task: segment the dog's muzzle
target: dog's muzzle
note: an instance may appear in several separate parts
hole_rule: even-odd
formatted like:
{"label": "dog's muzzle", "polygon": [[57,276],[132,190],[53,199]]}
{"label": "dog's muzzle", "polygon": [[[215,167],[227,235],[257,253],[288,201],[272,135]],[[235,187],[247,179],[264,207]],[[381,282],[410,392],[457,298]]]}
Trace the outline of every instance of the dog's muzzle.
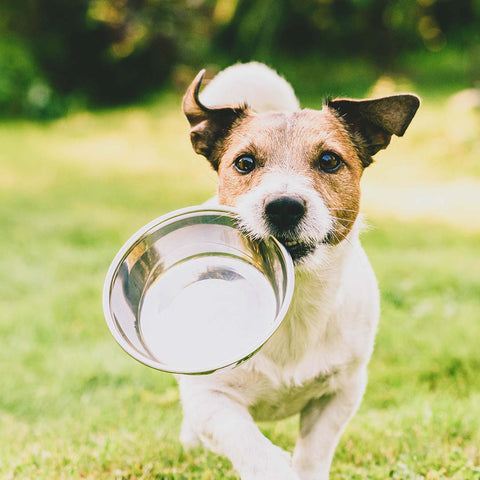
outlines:
{"label": "dog's muzzle", "polygon": [[265,199],[264,206],[264,214],[271,232],[288,250],[294,261],[297,261],[312,252],[316,248],[312,245],[299,241],[297,232],[299,224],[306,214],[307,208],[305,200],[297,195],[270,195]]}
{"label": "dog's muzzle", "polygon": [[300,196],[272,195],[266,198],[264,207],[265,215],[269,224],[276,233],[283,233],[290,232],[296,228],[306,212],[306,203]]}

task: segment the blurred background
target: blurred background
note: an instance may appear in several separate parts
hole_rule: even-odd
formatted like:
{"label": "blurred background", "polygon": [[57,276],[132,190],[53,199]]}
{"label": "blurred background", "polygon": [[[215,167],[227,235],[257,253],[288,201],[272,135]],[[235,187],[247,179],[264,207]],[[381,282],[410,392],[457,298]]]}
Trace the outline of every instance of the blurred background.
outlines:
{"label": "blurred background", "polygon": [[[296,72],[292,80],[299,92],[318,96],[320,92],[332,93],[353,88],[359,94],[380,75],[389,74],[403,76],[427,89],[451,90],[478,86],[480,71],[480,3],[475,0],[336,0],[309,0],[298,2],[291,0],[3,0],[0,6],[0,111],[4,117],[13,115],[46,118],[59,116],[78,106],[93,107],[118,105],[141,100],[162,89],[183,88],[195,71],[207,65],[219,67],[233,62],[254,59],[276,65],[289,73]],[[347,73],[346,67],[356,67]]]}
{"label": "blurred background", "polygon": [[[0,479],[236,479],[229,461],[201,449],[185,452],[178,442],[181,415],[177,388],[173,377],[137,364],[116,345],[105,324],[101,306],[102,285],[111,259],[130,235],[152,219],[177,208],[201,203],[215,193],[216,179],[207,162],[193,153],[180,104],[185,89],[199,69],[207,67],[210,75],[233,62],[255,60],[267,63],[291,81],[304,107],[320,108],[326,96],[367,97],[411,90],[422,97],[422,105],[403,139],[395,138],[364,173],[362,209],[371,227],[361,237],[379,279],[382,301],[382,316],[365,401],[343,436],[332,467],[332,479],[480,479],[480,113],[480,0],[1,0],[0,5],[0,399]],[[293,448],[299,419],[294,418],[274,424],[262,424],[263,433],[285,449]]]}

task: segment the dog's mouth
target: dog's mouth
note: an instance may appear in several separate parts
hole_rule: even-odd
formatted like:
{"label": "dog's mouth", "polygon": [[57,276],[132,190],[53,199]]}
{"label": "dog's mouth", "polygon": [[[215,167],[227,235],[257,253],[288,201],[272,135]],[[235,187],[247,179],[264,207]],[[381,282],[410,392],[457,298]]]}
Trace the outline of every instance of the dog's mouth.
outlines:
{"label": "dog's mouth", "polygon": [[298,262],[310,254],[316,249],[316,245],[311,243],[306,243],[299,240],[294,240],[282,238],[277,236],[276,238],[286,249],[292,258],[294,262]]}
{"label": "dog's mouth", "polygon": [[333,235],[335,235],[331,232],[328,232],[323,239],[318,242],[306,242],[296,239],[286,238],[279,236],[274,237],[285,247],[295,263],[298,263],[305,258],[314,252],[318,246],[323,245],[332,245]]}
{"label": "dog's mouth", "polygon": [[[288,232],[283,234],[279,232],[269,232],[273,237],[283,245],[291,257],[295,264],[299,264],[316,250],[320,245],[332,245],[333,234],[329,231],[321,240],[303,240],[295,236],[294,232]],[[254,240],[259,240],[263,237],[255,235],[246,224],[242,222],[239,216],[236,223],[238,228],[245,236]]]}

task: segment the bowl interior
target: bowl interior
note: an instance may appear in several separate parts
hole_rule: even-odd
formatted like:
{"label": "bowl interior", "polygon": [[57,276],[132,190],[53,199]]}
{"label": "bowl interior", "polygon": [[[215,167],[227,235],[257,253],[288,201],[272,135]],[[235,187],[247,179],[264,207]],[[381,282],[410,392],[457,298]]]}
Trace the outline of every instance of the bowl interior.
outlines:
{"label": "bowl interior", "polygon": [[233,212],[201,208],[160,218],[130,239],[113,262],[106,284],[106,316],[112,333],[123,348],[136,359],[152,367],[165,371],[180,373],[205,373],[240,362],[259,349],[277,328],[286,312],[291,294],[292,271],[291,260],[277,241],[272,238],[263,242],[254,242],[243,236],[236,228]]}

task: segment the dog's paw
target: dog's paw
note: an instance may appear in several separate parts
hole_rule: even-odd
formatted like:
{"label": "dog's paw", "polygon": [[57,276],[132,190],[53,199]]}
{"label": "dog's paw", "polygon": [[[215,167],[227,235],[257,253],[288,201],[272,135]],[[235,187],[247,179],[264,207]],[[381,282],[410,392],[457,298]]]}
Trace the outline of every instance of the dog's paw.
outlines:
{"label": "dog's paw", "polygon": [[291,466],[291,457],[289,453],[274,445],[275,451],[275,455],[267,455],[262,458],[258,458],[256,462],[252,463],[241,472],[241,480],[300,480],[300,478]]}
{"label": "dog's paw", "polygon": [[294,470],[293,467],[293,461],[292,454],[288,451],[285,450],[281,448],[276,445],[273,445],[274,448],[279,458],[283,458],[284,462],[286,462],[290,468]]}
{"label": "dog's paw", "polygon": [[299,480],[329,480],[329,465],[319,465],[314,468],[310,465],[309,467],[305,466],[298,465],[295,461],[294,468],[298,476]]}
{"label": "dog's paw", "polygon": [[288,466],[281,467],[277,466],[276,468],[269,469],[268,471],[258,470],[253,471],[249,473],[245,473],[241,475],[241,480],[300,480],[300,477]]}
{"label": "dog's paw", "polygon": [[306,472],[298,472],[298,477],[296,477],[300,480],[329,480],[329,473],[323,474],[311,473],[313,472],[310,471]]}
{"label": "dog's paw", "polygon": [[197,434],[188,422],[184,421],[182,424],[180,436],[180,441],[185,449],[191,449],[200,446],[201,442],[199,437]]}

